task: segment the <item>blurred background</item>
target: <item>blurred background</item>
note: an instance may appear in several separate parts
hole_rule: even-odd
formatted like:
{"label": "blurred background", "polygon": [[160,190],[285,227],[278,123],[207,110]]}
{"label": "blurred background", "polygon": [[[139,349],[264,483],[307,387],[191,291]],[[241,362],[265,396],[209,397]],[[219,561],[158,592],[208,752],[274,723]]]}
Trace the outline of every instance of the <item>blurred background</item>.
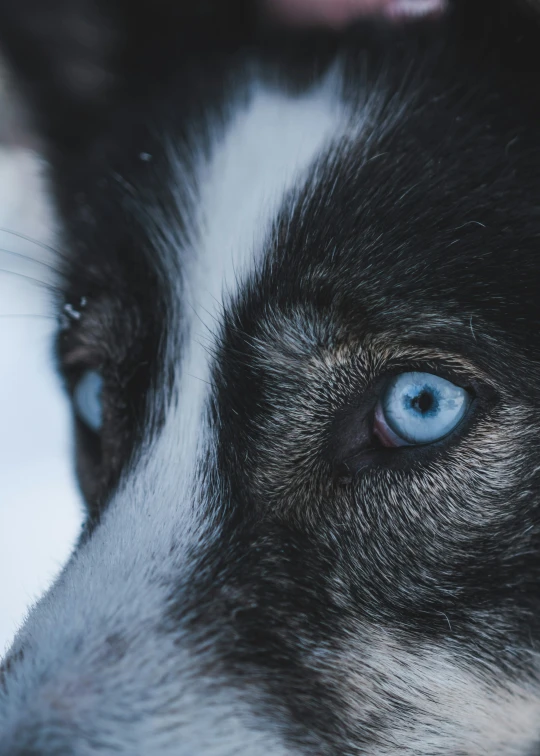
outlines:
{"label": "blurred background", "polygon": [[[70,418],[67,405],[55,372],[53,355],[54,313],[50,285],[54,285],[55,254],[41,244],[55,245],[54,225],[43,187],[41,161],[31,149],[0,69],[0,385],[0,658],[6,650],[29,607],[49,585],[66,561],[78,533],[82,509],[71,466]],[[34,241],[19,238],[13,232],[23,234]]]}

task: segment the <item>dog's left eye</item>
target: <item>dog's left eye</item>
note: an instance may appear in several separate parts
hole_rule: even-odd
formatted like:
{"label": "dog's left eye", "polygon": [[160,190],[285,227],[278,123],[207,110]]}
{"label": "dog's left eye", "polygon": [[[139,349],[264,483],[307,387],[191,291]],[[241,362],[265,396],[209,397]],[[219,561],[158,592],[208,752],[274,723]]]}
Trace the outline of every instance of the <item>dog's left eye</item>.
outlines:
{"label": "dog's left eye", "polygon": [[418,372],[409,372],[398,375],[391,381],[377,405],[375,412],[374,432],[385,447],[392,447],[430,444],[447,436],[457,427],[464,417],[470,405],[472,398],[468,391],[436,375]]}
{"label": "dog's left eye", "polygon": [[76,385],[74,390],[73,399],[75,409],[79,417],[89,429],[96,433],[101,431],[103,420],[102,400],[103,382],[102,376],[98,372],[91,370],[87,370],[83,375]]}

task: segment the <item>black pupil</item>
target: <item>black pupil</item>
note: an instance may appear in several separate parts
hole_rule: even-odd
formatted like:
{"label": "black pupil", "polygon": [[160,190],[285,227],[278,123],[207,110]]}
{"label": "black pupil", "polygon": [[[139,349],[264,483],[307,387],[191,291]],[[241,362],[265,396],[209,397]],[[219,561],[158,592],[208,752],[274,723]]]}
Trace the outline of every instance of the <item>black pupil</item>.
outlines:
{"label": "black pupil", "polygon": [[432,409],[434,402],[434,396],[429,392],[424,390],[412,400],[412,408],[424,414],[428,412]]}

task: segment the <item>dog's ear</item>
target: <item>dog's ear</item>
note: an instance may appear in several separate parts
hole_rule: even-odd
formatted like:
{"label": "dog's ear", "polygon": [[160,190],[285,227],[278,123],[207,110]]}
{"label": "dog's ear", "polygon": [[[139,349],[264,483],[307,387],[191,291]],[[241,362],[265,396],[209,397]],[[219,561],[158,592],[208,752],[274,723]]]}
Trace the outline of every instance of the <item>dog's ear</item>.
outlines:
{"label": "dog's ear", "polygon": [[13,71],[41,136],[66,149],[80,148],[107,117],[107,111],[130,92],[140,92],[156,84],[174,68],[180,56],[189,56],[240,43],[254,17],[255,2],[245,0],[0,0],[0,53]]}

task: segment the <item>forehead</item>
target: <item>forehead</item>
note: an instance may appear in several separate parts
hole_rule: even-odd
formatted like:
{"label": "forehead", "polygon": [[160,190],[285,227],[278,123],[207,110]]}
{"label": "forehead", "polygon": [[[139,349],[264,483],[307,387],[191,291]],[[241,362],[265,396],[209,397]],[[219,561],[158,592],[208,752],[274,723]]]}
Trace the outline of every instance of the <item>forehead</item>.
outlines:
{"label": "forehead", "polygon": [[[385,334],[385,347],[419,344],[466,356],[500,379],[516,382],[519,376],[518,363],[522,356],[537,358],[540,345],[533,332],[540,313],[536,291],[540,282],[537,260],[538,216],[535,204],[538,188],[537,139],[522,103],[503,88],[498,100],[492,96],[491,81],[479,82],[474,97],[464,105],[462,94],[442,76],[423,88],[415,76],[396,93],[396,82],[381,76],[366,84],[353,100],[346,97],[339,70],[328,87],[316,89],[318,103],[327,114],[327,133],[315,142],[305,169],[294,174],[287,189],[282,179],[280,195],[273,207],[266,202],[267,220],[255,265],[255,283],[234,304],[237,326],[248,330],[272,308],[274,312],[302,315],[300,330],[309,322],[327,321],[350,345],[364,343],[368,335]],[[305,143],[315,126],[326,122],[307,113],[298,131],[280,118],[269,133],[286,166],[292,158],[281,147]],[[254,172],[263,187],[273,187],[269,176],[253,161]],[[252,197],[249,179],[243,184],[244,196]],[[272,160],[273,178],[277,179],[279,162]]]}
{"label": "forehead", "polygon": [[536,352],[533,333],[525,333],[519,322],[537,319],[536,289],[539,278],[536,265],[538,157],[535,128],[536,105],[494,73],[460,67],[452,59],[436,63],[428,56],[406,70],[390,66],[384,71],[368,61],[349,61],[345,55],[324,75],[307,86],[292,88],[286,77],[246,75],[247,65],[236,82],[222,85],[215,99],[202,97],[187,118],[174,107],[160,105],[152,123],[137,124],[134,137],[115,140],[114,169],[105,179],[92,180],[98,189],[75,193],[81,200],[72,215],[78,225],[90,211],[98,243],[89,244],[89,255],[124,261],[143,259],[144,267],[168,269],[163,288],[184,286],[182,310],[188,300],[207,298],[204,308],[212,312],[226,294],[231,305],[243,287],[256,276],[259,293],[275,299],[279,288],[291,307],[295,298],[316,307],[337,297],[377,328],[389,328],[393,320],[435,315],[439,328],[475,317],[476,324],[506,335],[515,346]]}

